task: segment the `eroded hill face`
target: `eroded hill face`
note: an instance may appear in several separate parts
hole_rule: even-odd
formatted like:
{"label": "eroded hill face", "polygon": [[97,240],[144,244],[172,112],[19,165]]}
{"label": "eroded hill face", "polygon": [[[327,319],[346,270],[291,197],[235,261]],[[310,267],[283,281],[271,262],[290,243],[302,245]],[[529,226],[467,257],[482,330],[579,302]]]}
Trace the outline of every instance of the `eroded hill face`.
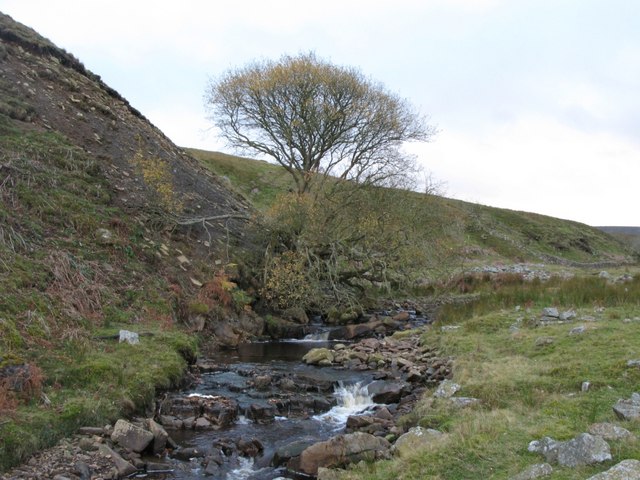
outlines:
{"label": "eroded hill face", "polygon": [[197,233],[215,245],[217,239],[230,233],[235,239],[242,235],[244,223],[233,217],[248,215],[248,206],[182,150],[177,147],[121,96],[84,67],[75,57],[57,47],[28,28],[0,13],[0,112],[11,118],[15,127],[26,132],[58,132],[95,161],[101,175],[107,180],[114,204],[137,215],[145,215],[168,227],[173,219],[191,219],[199,217],[232,216],[219,222],[211,221],[206,232],[202,229]]}

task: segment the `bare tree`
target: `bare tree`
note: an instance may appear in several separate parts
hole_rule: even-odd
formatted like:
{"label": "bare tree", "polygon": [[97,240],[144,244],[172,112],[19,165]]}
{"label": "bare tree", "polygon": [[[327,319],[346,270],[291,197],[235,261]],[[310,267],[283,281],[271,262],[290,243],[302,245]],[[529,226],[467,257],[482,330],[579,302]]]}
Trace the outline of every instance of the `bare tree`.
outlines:
{"label": "bare tree", "polygon": [[401,151],[402,143],[409,141],[428,141],[435,133],[435,129],[403,99],[367,78],[355,68],[340,67],[319,59],[312,52],[295,56],[284,56],[278,61],[261,61],[228,72],[209,84],[205,97],[210,119],[232,146],[246,153],[267,155],[285,168],[294,177],[299,194],[308,192],[314,182],[331,177],[361,183],[392,184],[392,178],[403,174],[410,159]]}

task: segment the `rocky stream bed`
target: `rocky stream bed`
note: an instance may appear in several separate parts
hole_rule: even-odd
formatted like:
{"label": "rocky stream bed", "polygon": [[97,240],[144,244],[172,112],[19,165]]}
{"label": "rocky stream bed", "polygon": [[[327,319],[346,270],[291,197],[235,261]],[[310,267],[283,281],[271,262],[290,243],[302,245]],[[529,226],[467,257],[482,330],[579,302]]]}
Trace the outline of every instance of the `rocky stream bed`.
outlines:
{"label": "rocky stream bed", "polygon": [[[27,463],[2,476],[2,480],[48,478],[57,480],[134,478],[183,479],[214,478],[268,480],[279,478],[328,478],[326,467],[340,467],[365,459],[387,458],[391,453],[393,445],[405,432],[397,420],[411,410],[426,388],[450,377],[451,359],[441,357],[437,351],[420,344],[418,334],[399,338],[387,336],[389,326],[408,328],[415,325],[416,316],[403,313],[392,321],[370,320],[366,325],[327,330],[303,339],[240,344],[235,350],[222,350],[200,360],[191,368],[192,386],[184,391],[166,393],[158,398],[151,418],[120,419],[115,425],[84,427],[73,437],[35,456]],[[363,334],[369,337],[349,341],[329,340],[345,332],[352,339]]]}

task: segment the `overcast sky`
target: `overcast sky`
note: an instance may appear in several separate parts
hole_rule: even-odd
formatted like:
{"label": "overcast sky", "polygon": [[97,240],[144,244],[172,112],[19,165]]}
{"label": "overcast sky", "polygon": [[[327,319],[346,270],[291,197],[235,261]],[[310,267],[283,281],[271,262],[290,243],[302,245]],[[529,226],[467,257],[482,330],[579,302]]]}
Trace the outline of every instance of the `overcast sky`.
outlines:
{"label": "overcast sky", "polygon": [[121,94],[180,146],[230,152],[209,128],[202,99],[209,78],[254,60],[310,51],[336,64],[355,67],[409,100],[441,130],[433,142],[410,148],[436,179],[446,182],[446,195],[488,205],[535,212],[597,225],[640,225],[640,1],[630,0],[327,0],[312,2],[281,0],[181,1],[0,0],[0,10],[34,29],[73,54]]}

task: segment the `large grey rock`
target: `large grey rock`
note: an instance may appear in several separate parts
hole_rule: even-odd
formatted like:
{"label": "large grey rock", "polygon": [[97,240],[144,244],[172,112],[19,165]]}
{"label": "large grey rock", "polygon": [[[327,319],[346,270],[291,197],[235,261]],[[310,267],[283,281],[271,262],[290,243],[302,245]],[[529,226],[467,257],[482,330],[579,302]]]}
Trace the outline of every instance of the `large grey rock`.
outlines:
{"label": "large grey rock", "polygon": [[133,345],[139,344],[140,340],[139,339],[139,335],[138,333],[126,330],[125,331],[124,329],[119,331],[119,343],[121,343],[125,342],[130,344]]}
{"label": "large grey rock", "polygon": [[146,447],[150,444],[154,437],[152,433],[144,429],[130,423],[125,420],[121,419],[116,422],[111,436],[111,440],[117,443],[127,450],[139,453],[146,449]]}
{"label": "large grey rock", "polygon": [[536,464],[532,465],[523,471],[516,475],[510,478],[510,480],[531,480],[551,475],[553,469],[551,465],[547,463],[540,464]]}
{"label": "large grey rock", "polygon": [[633,459],[624,460],[608,470],[595,475],[586,480],[640,480],[640,461]]}
{"label": "large grey rock", "polygon": [[537,453],[544,456],[547,461],[553,463],[557,462],[558,445],[562,442],[558,442],[550,437],[544,437],[543,439],[530,442],[528,446],[528,451],[533,453]]}
{"label": "large grey rock", "polygon": [[543,309],[542,316],[544,317],[558,319],[560,315],[558,309],[553,307],[547,307]]}
{"label": "large grey rock", "polygon": [[546,437],[539,441],[531,442],[528,447],[529,451],[539,453],[546,457],[547,462],[554,463],[567,467],[574,467],[587,465],[604,462],[612,458],[609,446],[605,440],[601,437],[592,435],[588,433],[582,433],[572,440],[564,442],[558,442],[549,437]]}
{"label": "large grey rock", "polygon": [[319,467],[331,468],[344,466],[364,460],[371,461],[389,457],[390,443],[383,438],[360,432],[356,432],[351,434],[339,435],[326,441],[317,443],[305,449],[300,455],[299,470],[308,475],[317,475]]}
{"label": "large grey rock", "polygon": [[624,428],[614,424],[608,423],[597,423],[591,425],[588,430],[589,434],[600,436],[606,440],[618,440],[628,438],[632,438],[633,434],[628,430]]}
{"label": "large grey rock", "polygon": [[304,438],[279,447],[276,451],[272,459],[271,464],[276,467],[283,465],[290,459],[294,457],[298,457],[305,449],[318,442],[314,439],[308,438]]}
{"label": "large grey rock", "polygon": [[407,382],[388,381],[377,380],[368,385],[368,392],[374,402],[384,404],[398,403],[400,400],[404,392],[408,387]]}
{"label": "large grey rock", "polygon": [[427,429],[419,426],[411,428],[407,433],[400,436],[396,441],[391,450],[396,456],[405,457],[412,453],[424,448],[428,445],[443,439],[445,435],[440,431],[432,429]]}
{"label": "large grey rock", "polygon": [[437,388],[433,395],[434,397],[443,398],[448,398],[453,396],[457,392],[461,389],[460,385],[452,381],[447,379],[442,381]]}
{"label": "large grey rock", "polygon": [[154,419],[149,419],[149,429],[153,436],[153,446],[152,450],[154,454],[162,454],[166,447],[169,436],[165,429],[160,425],[153,420]]}
{"label": "large grey rock", "polygon": [[614,405],[613,409],[616,414],[620,419],[625,420],[631,420],[635,419],[640,418],[640,394],[634,392],[629,399],[621,399]]}

